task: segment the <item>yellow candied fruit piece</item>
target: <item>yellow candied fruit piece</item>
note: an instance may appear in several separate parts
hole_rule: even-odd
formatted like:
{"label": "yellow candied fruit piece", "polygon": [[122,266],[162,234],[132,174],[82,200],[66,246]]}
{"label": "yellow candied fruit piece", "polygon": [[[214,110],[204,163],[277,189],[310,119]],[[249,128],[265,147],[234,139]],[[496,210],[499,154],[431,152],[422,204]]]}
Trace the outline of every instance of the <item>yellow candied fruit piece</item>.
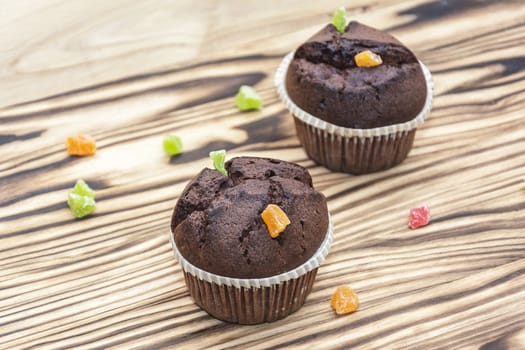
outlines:
{"label": "yellow candied fruit piece", "polygon": [[366,50],[361,52],[354,56],[354,58],[355,62],[358,67],[363,67],[370,68],[378,66],[382,64],[383,62],[380,56],[379,55],[374,53],[369,50]]}
{"label": "yellow candied fruit piece", "polygon": [[70,155],[83,156],[87,156],[95,154],[96,150],[96,145],[94,140],[90,136],[86,135],[74,135],[76,136],[71,136],[67,138],[67,142],[66,142],[68,154]]}
{"label": "yellow candied fruit piece", "polygon": [[272,238],[277,238],[285,229],[291,222],[285,212],[278,206],[274,204],[269,204],[266,208],[261,214],[262,219],[267,227],[269,233]]}
{"label": "yellow candied fruit piece", "polygon": [[357,294],[348,286],[340,286],[336,288],[330,302],[331,307],[335,310],[336,314],[340,315],[354,312],[358,309],[359,305],[359,300]]}

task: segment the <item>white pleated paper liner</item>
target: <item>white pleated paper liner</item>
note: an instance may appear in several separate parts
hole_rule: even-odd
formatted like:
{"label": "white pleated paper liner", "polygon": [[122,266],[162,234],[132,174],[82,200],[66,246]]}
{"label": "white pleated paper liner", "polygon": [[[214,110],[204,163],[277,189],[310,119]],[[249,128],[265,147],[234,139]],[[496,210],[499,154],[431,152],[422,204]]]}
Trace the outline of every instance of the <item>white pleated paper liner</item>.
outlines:
{"label": "white pleated paper liner", "polygon": [[185,259],[178,250],[174,240],[173,233],[169,230],[169,237],[173,250],[178,261],[184,271],[202,280],[220,285],[225,285],[237,287],[253,288],[268,287],[282,283],[289,280],[295,279],[319,267],[325,259],[327,255],[333,239],[333,223],[329,214],[329,219],[328,230],[322,243],[314,255],[303,264],[292,270],[278,275],[265,278],[253,279],[233,278],[210,273],[195,266]]}
{"label": "white pleated paper liner", "polygon": [[424,106],[418,115],[411,120],[403,123],[368,129],[357,129],[338,126],[327,122],[316,117],[303,110],[294,103],[288,96],[285,83],[287,70],[290,63],[294,55],[294,50],[284,57],[276,72],[274,79],[278,94],[283,103],[290,112],[297,118],[307,124],[332,134],[347,138],[357,137],[362,138],[370,138],[390,135],[398,133],[407,132],[416,128],[423,123],[429,114],[432,107],[433,89],[432,75],[426,66],[420,60],[419,62],[425,77],[427,89],[427,94]]}

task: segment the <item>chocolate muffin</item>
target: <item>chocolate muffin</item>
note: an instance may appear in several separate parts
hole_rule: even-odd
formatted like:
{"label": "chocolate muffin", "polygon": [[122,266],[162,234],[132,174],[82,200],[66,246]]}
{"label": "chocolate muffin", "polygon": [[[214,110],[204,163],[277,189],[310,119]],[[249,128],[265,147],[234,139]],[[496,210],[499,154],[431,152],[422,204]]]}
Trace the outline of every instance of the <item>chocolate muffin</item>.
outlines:
{"label": "chocolate muffin", "polygon": [[[372,28],[352,20],[346,27],[342,34],[330,23],[299,47],[296,51],[285,58],[276,75],[276,83],[280,97],[294,116],[298,136],[308,155],[315,161],[333,170],[361,174],[390,168],[405,159],[413,143],[416,127],[423,122],[430,110],[432,99],[432,86],[430,73],[409,49],[388,33]],[[367,50],[381,57],[382,63],[372,68],[357,66],[355,56]]]}
{"label": "chocolate muffin", "polygon": [[[286,78],[286,85],[289,97],[303,110],[333,124],[344,127],[366,129],[405,122],[411,120],[420,112],[424,105],[427,91],[424,74],[415,55],[395,38],[386,33],[353,21],[348,24],[345,32],[341,34],[332,24],[328,25],[298,48],[289,66]],[[372,69],[357,66],[354,58],[359,52],[370,50],[382,58],[383,63]]]}
{"label": "chocolate muffin", "polygon": [[[230,322],[247,323],[258,323],[282,318],[302,305],[312,285],[320,258],[320,246],[326,255],[329,220],[325,196],[313,189],[311,176],[306,169],[296,164],[273,159],[249,157],[232,158],[225,165],[228,177],[215,170],[205,169],[189,182],[180,197],[173,212],[171,224],[173,243],[184,271],[188,287],[196,303],[213,316]],[[271,237],[261,214],[269,204],[275,204],[286,213],[290,223],[276,239]],[[251,293],[249,298],[243,298],[234,284],[244,283],[245,293]],[[286,290],[291,298],[277,300],[276,290]],[[301,268],[316,260],[310,271],[304,271],[299,275],[293,269]],[[231,292],[234,299],[241,298],[235,303],[223,298]],[[198,271],[205,272],[206,278]]]}

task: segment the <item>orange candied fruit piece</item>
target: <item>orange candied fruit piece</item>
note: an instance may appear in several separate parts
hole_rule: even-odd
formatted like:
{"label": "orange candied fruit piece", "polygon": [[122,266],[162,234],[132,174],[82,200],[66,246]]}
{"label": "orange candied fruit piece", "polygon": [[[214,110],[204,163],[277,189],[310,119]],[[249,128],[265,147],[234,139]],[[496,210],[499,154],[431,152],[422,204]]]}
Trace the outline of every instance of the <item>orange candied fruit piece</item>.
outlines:
{"label": "orange candied fruit piece", "polygon": [[336,288],[330,302],[331,307],[335,310],[336,314],[341,315],[350,313],[354,312],[358,309],[359,305],[359,300],[357,294],[348,286],[340,286]]}
{"label": "orange candied fruit piece", "polygon": [[366,50],[361,52],[354,56],[354,58],[355,62],[358,67],[364,67],[369,68],[378,66],[382,64],[383,62],[380,56],[379,55],[374,53],[369,50]]}
{"label": "orange candied fruit piece", "polygon": [[274,204],[269,204],[266,208],[262,213],[261,216],[264,222],[267,227],[269,233],[272,238],[277,238],[285,229],[290,223],[289,219],[285,212],[278,206]]}
{"label": "orange candied fruit piece", "polygon": [[76,136],[71,136],[67,138],[67,150],[69,155],[83,156],[87,156],[95,154],[96,150],[96,145],[94,140],[90,136],[84,135],[74,135]]}

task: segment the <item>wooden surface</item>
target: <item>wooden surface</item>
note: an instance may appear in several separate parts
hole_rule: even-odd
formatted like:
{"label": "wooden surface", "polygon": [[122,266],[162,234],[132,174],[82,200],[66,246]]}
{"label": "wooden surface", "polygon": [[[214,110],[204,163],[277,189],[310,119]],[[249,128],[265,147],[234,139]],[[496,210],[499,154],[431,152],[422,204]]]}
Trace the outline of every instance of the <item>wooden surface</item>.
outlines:
{"label": "wooden surface", "polygon": [[[281,58],[324,25],[340,1],[265,1],[45,1],[3,1],[0,23],[0,192],[0,349],[122,348],[226,348],[255,349],[288,347],[314,349],[525,349],[525,170],[525,7],[522,1],[348,1],[349,16],[392,33],[412,48],[433,73],[435,84],[435,104],[429,119],[418,131],[412,152],[404,163],[389,171],[357,177],[328,171],[308,160],[298,143],[291,118],[279,102],[271,80]],[[270,156],[296,162],[311,169],[316,187],[327,196],[335,224],[335,241],[304,307],[283,321],[255,326],[238,326],[214,320],[192,303],[167,239],[171,211],[186,181],[209,163],[208,151],[225,147],[230,157],[241,155]],[[73,220],[66,204],[67,191],[82,177],[97,190],[97,213],[83,220]],[[340,284],[350,284],[360,295],[361,307],[357,313],[337,318],[328,305],[333,289]],[[93,158],[68,158],[64,148],[66,136],[77,133],[92,134],[100,148]],[[238,113],[231,100],[240,84],[254,85],[265,100],[262,112]],[[426,203],[432,210],[432,224],[417,230],[407,229],[408,209]],[[162,153],[161,138],[168,131],[182,136],[187,152],[171,161]]]}

